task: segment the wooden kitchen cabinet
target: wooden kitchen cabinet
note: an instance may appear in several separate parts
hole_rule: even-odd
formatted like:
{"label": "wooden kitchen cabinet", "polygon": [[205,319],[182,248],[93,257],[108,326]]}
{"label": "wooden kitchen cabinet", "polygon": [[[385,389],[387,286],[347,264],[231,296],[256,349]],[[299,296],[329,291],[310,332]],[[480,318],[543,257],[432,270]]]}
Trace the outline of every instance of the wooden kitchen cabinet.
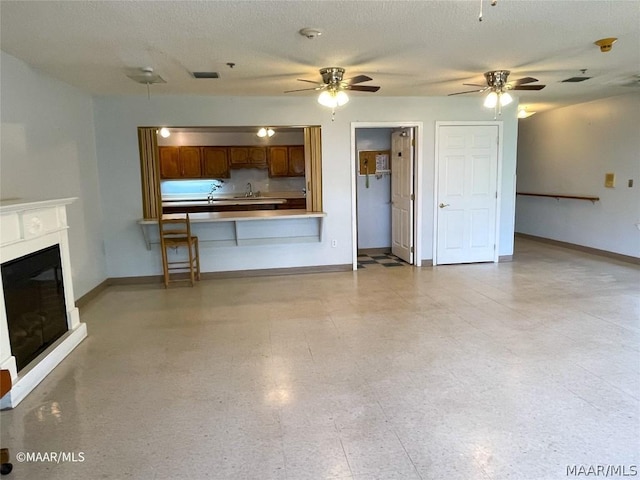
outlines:
{"label": "wooden kitchen cabinet", "polygon": [[300,145],[301,146],[289,146],[288,149],[289,163],[288,168],[289,176],[305,176],[305,157],[304,146]]}
{"label": "wooden kitchen cabinet", "polygon": [[269,177],[284,177],[288,176],[288,147],[284,146],[273,146],[269,148],[269,163],[268,167],[269,173]]}
{"label": "wooden kitchen cabinet", "polygon": [[267,168],[267,153],[265,147],[257,146],[248,146],[244,147],[229,147],[228,151],[229,153],[229,162],[231,168]]}
{"label": "wooden kitchen cabinet", "polygon": [[225,147],[202,147],[202,178],[230,178],[230,171],[228,157],[228,149]]}
{"label": "wooden kitchen cabinet", "polygon": [[200,178],[202,174],[200,147],[195,147],[183,146],[181,147],[159,147],[159,154],[160,172],[161,178],[166,179],[195,178]]}
{"label": "wooden kitchen cabinet", "polygon": [[282,177],[305,176],[305,167],[304,146],[275,146],[269,147],[269,177]]}

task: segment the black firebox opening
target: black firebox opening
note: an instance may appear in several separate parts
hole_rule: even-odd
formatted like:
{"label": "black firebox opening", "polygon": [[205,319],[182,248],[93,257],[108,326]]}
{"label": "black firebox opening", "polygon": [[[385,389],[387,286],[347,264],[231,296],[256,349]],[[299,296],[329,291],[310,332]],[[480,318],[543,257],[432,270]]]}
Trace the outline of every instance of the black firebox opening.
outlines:
{"label": "black firebox opening", "polygon": [[18,372],[22,369],[59,338],[68,331],[61,261],[59,244],[2,264],[2,279],[11,350],[16,359]]}

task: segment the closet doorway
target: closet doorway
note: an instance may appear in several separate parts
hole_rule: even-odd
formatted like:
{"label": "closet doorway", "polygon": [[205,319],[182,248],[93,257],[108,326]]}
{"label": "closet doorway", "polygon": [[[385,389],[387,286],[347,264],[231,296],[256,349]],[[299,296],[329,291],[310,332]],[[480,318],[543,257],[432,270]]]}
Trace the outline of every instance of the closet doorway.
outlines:
{"label": "closet doorway", "polygon": [[366,261],[381,257],[381,263],[387,263],[386,255],[399,258],[410,265],[420,266],[420,198],[420,163],[421,153],[419,143],[421,124],[390,123],[352,123],[352,188],[353,270],[358,268],[358,254],[366,255]]}

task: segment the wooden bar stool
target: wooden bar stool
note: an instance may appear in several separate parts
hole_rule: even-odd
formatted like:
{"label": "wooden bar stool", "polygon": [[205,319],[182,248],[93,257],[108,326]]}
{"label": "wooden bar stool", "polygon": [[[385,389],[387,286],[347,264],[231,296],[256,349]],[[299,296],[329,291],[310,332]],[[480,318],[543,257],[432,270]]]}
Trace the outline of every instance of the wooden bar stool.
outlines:
{"label": "wooden bar stool", "polygon": [[[170,282],[182,281],[186,281],[190,280],[192,287],[195,280],[200,280],[200,270],[198,238],[191,234],[190,220],[188,214],[170,214],[168,215],[161,215],[158,220],[161,247],[163,266],[165,288],[167,288]],[[187,260],[169,261],[167,252],[167,248],[174,248],[176,252],[179,247],[186,247],[187,251]],[[189,272],[189,277],[185,278],[172,276],[172,273],[177,273],[180,272]]]}

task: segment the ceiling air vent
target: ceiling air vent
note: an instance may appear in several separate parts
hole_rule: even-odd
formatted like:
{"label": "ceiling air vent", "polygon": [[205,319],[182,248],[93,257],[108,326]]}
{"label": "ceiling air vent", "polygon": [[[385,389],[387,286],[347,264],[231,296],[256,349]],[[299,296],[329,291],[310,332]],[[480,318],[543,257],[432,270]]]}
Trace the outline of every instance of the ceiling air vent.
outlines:
{"label": "ceiling air vent", "polygon": [[575,76],[561,81],[561,83],[576,83],[585,81],[590,79],[593,77],[583,76]]}
{"label": "ceiling air vent", "polygon": [[215,79],[219,78],[219,73],[217,72],[192,72],[193,76],[198,79]]}

